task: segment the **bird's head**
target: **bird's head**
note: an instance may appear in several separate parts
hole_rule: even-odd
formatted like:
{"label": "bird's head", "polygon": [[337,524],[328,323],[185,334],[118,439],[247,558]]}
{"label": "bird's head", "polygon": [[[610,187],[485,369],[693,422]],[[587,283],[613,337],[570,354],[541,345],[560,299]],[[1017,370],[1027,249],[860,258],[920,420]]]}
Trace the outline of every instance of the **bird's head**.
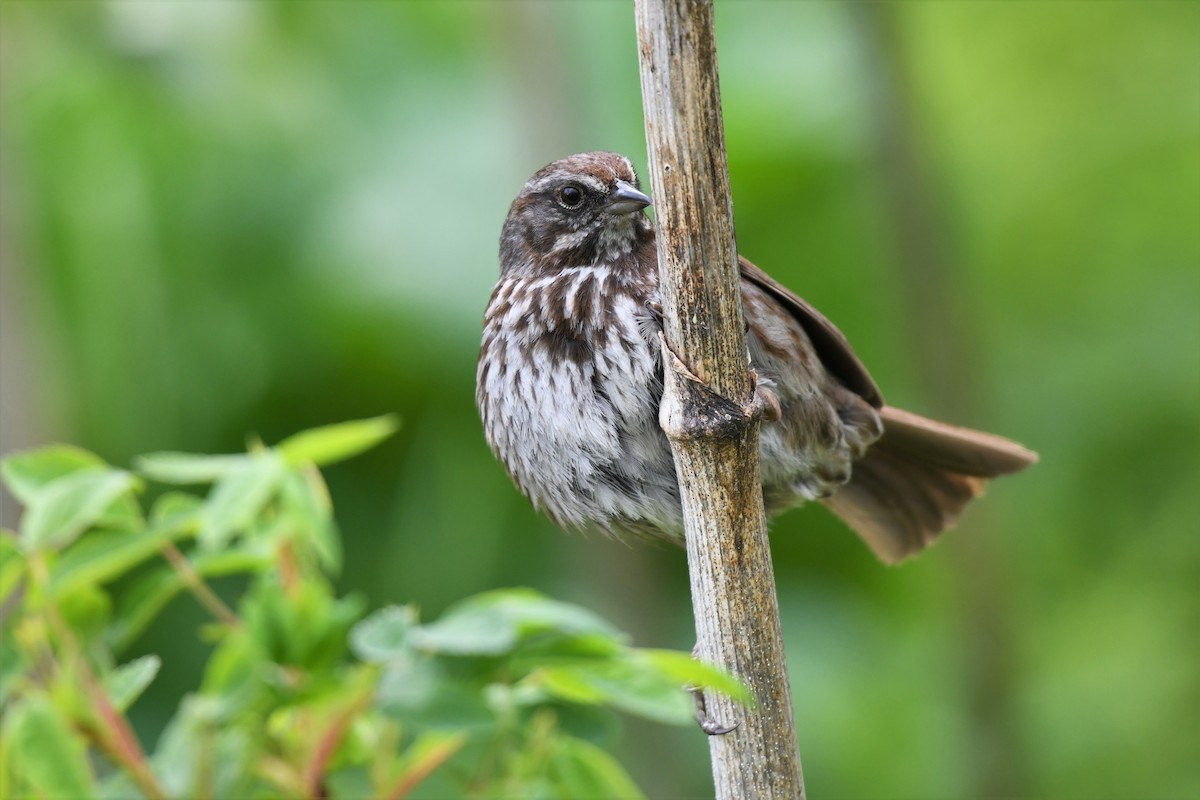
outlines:
{"label": "bird's head", "polygon": [[614,263],[653,235],[650,221],[641,211],[651,204],[649,197],[640,191],[637,177],[629,159],[611,152],[592,152],[571,156],[551,163],[532,176],[512,204],[501,236],[501,264],[503,270],[530,269],[537,272],[560,270],[566,267]]}

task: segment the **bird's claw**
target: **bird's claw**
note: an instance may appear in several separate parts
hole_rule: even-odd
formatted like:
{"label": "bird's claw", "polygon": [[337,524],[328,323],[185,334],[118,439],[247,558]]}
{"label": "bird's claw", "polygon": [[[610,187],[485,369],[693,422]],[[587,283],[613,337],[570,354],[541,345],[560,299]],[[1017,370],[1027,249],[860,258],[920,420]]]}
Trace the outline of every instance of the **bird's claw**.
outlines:
{"label": "bird's claw", "polygon": [[[694,716],[697,723],[703,732],[710,736],[724,736],[737,728],[739,723],[735,722],[732,726],[726,726],[709,716],[707,709],[707,703],[703,688],[695,685],[689,685],[684,688],[692,694],[694,706]],[[692,658],[699,659],[699,642],[692,649]]]}
{"label": "bird's claw", "polygon": [[685,689],[692,694],[694,705],[694,715],[697,723],[703,732],[710,736],[723,736],[733,731],[739,726],[737,722],[730,726],[726,726],[709,716],[707,710],[707,705],[703,689],[695,686],[689,686]]}
{"label": "bird's claw", "polygon": [[782,409],[778,396],[770,387],[766,381],[761,381],[756,371],[752,369],[751,376],[754,386],[754,394],[753,403],[755,410],[759,412],[764,422],[776,422],[782,418]]}

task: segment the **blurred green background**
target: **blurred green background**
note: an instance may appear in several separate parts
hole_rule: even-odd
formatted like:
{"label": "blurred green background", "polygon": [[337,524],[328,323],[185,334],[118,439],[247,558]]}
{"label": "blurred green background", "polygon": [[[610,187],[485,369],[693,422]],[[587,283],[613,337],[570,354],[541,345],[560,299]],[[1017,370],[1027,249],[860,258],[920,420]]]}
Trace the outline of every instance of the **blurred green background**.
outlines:
{"label": "blurred green background", "polygon": [[[997,486],[936,549],[888,570],[820,507],[777,519],[772,534],[807,784],[814,798],[1200,797],[1200,4],[1184,2],[907,3],[721,2],[716,7],[727,137],[740,250],[826,311],[852,339],[892,403],[1012,436],[1041,452],[1042,464]],[[406,424],[397,441],[328,473],[348,547],[341,589],[363,591],[373,604],[415,601],[431,616],[457,598],[492,587],[526,584],[599,610],[645,645],[691,648],[691,616],[683,551],[561,533],[531,511],[486,449],[472,400],[481,315],[496,274],[496,239],[510,200],[534,169],[571,152],[611,148],[646,165],[631,2],[40,2],[0,3],[2,451],[60,439],[92,448],[116,464],[147,450],[237,451],[251,431],[271,442],[306,426],[397,410]],[[630,723],[617,752],[652,797],[700,797],[711,791],[705,739],[695,731]],[[164,657],[164,672],[132,714],[142,736],[153,740],[183,691],[197,682],[200,614],[182,599],[142,645]]]}

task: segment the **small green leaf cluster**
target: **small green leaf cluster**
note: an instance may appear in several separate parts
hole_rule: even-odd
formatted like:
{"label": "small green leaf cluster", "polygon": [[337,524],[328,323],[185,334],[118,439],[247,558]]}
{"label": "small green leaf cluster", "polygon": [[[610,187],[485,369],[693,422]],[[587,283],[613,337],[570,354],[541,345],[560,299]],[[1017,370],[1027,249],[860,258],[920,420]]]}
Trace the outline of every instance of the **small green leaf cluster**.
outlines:
{"label": "small green leaf cluster", "polygon": [[[135,471],[115,469],[90,452],[64,445],[11,455],[1,465],[4,482],[24,508],[19,531],[0,534],[0,798],[396,798],[427,796],[640,797],[626,771],[602,748],[617,732],[616,710],[670,723],[687,723],[693,713],[683,685],[706,686],[745,697],[741,684],[681,653],[633,648],[615,628],[588,611],[527,590],[496,590],[464,600],[433,622],[422,622],[415,606],[393,606],[369,612],[358,596],[336,596],[331,580],[341,566],[341,543],[321,468],[382,442],[397,428],[394,419],[384,417],[308,430],[270,448],[257,443],[240,455],[151,454],[135,460]],[[125,714],[160,671],[173,668],[155,655],[127,656],[144,630],[176,596],[187,594],[213,617],[201,632],[212,645],[201,682],[182,702],[153,749],[140,742]],[[245,575],[244,591],[230,604],[209,587],[210,578]]]}

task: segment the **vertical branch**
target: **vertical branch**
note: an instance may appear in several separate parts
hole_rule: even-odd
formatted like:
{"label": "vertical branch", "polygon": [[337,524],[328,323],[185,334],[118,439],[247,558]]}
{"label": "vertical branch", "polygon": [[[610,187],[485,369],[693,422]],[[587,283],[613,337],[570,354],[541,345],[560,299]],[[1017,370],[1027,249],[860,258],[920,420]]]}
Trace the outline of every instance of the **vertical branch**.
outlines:
{"label": "vertical branch", "polygon": [[708,697],[708,713],[723,724],[738,723],[734,732],[709,738],[717,798],[803,798],[804,792],[762,498],[758,459],[759,415],[746,348],[718,80],[711,0],[636,0],[636,11],[642,91],[649,156],[649,173],[655,202],[664,324],[664,397],[659,420],[671,442],[682,496],[689,570],[700,657],[731,670],[749,684],[758,702],[753,709],[739,707],[726,698]]}

